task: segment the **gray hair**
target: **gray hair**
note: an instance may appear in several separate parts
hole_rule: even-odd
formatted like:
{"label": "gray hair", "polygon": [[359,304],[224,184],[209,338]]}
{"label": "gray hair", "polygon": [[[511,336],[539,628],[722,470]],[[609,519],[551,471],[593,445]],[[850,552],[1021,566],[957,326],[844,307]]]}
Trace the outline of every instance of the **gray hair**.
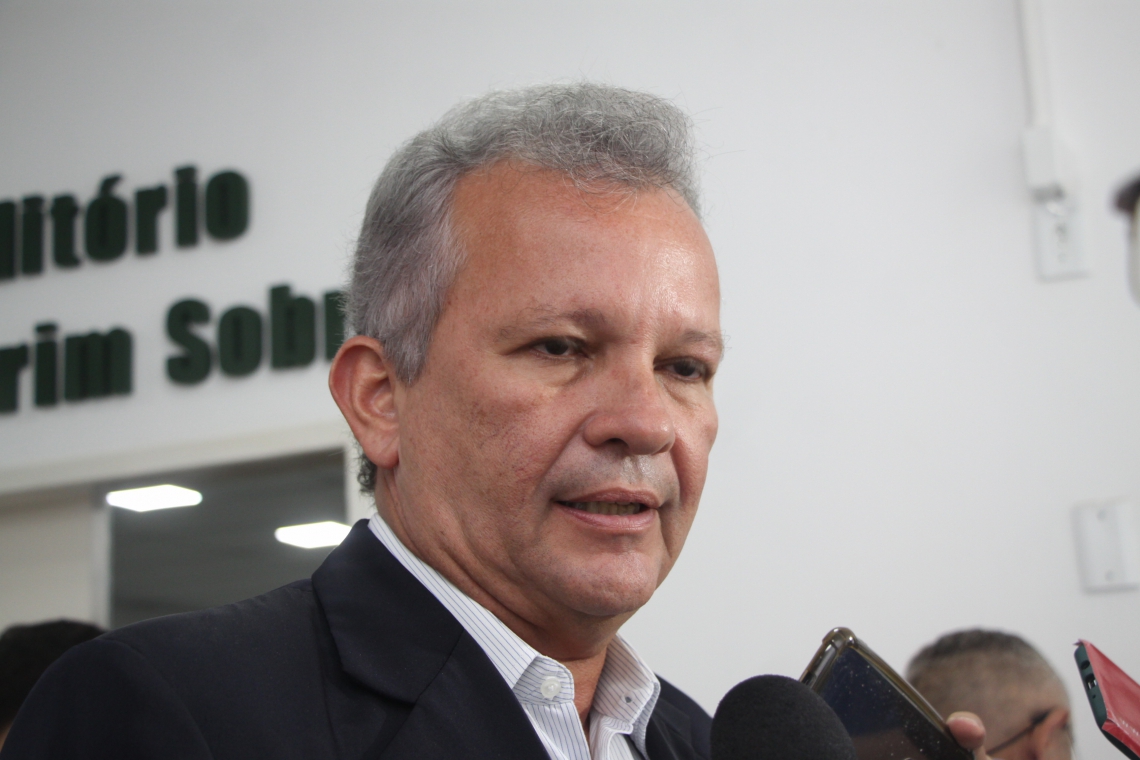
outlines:
{"label": "gray hair", "polygon": [[[579,187],[601,182],[639,190],[650,187],[667,187],[677,192],[697,215],[700,211],[696,173],[695,143],[691,119],[673,103],[650,94],[593,83],[578,83],[493,92],[455,107],[438,122],[401,146],[386,164],[370,195],[355,254],[346,312],[352,331],[379,340],[397,378],[410,384],[419,376],[448,290],[465,258],[452,234],[449,221],[452,193],[460,177],[506,159],[564,173]],[[376,466],[362,455],[359,482],[369,493],[375,488]]]}

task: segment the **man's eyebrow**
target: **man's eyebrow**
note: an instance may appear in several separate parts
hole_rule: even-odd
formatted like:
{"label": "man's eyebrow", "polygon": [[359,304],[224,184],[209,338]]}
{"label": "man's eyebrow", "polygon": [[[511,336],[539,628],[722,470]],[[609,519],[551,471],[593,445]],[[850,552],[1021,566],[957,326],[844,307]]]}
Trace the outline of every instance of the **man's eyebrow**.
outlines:
{"label": "man's eyebrow", "polygon": [[715,352],[718,360],[723,358],[725,347],[725,340],[722,332],[710,332],[694,330],[690,330],[685,333],[680,341],[682,345],[692,345],[694,344],[706,346]]}
{"label": "man's eyebrow", "polygon": [[577,325],[584,328],[597,328],[605,326],[608,320],[600,310],[594,309],[584,309],[560,312],[542,307],[532,307],[523,311],[518,322],[504,327],[499,330],[499,339],[510,339],[518,333],[555,325],[568,323]]}
{"label": "man's eyebrow", "polygon": [[[585,328],[602,328],[609,322],[604,313],[597,309],[584,309],[560,312],[542,307],[530,307],[523,312],[518,323],[506,326],[499,330],[499,339],[506,340],[514,338],[517,334],[554,325],[570,323]],[[725,339],[720,331],[711,332],[696,330],[689,330],[684,333],[678,342],[679,345],[702,345],[712,350],[719,359],[723,357],[725,346]]]}

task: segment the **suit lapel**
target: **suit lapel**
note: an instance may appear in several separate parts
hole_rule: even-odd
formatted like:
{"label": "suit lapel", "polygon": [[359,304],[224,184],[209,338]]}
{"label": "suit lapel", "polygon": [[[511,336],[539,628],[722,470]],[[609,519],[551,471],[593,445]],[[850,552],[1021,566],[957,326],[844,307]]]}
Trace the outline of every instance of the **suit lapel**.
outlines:
{"label": "suit lapel", "polygon": [[333,637],[342,669],[358,682],[384,696],[413,706],[398,731],[379,751],[379,757],[392,760],[403,758],[512,758],[546,760],[546,752],[516,698],[484,652],[443,605],[398,562],[369,529],[366,521],[359,521],[342,544],[332,552],[313,577],[313,586]]}
{"label": "suit lapel", "polygon": [[548,760],[548,755],[524,711],[493,665],[473,639],[465,634],[441,672],[420,698],[398,734],[381,755],[384,760],[451,760],[455,757],[521,760]]}
{"label": "suit lapel", "polygon": [[702,760],[693,749],[689,719],[687,715],[666,702],[659,700],[656,705],[648,723],[646,735],[646,748],[649,760]]}
{"label": "suit lapel", "polygon": [[[486,654],[438,600],[404,568],[372,534],[365,521],[360,521],[313,575],[313,585],[335,643],[341,667],[359,683],[386,697],[412,706],[396,735],[375,753],[385,760],[443,760],[457,757],[547,760],[548,756],[524,711]],[[646,744],[649,760],[701,760],[693,750],[688,715],[659,699],[647,727]]]}

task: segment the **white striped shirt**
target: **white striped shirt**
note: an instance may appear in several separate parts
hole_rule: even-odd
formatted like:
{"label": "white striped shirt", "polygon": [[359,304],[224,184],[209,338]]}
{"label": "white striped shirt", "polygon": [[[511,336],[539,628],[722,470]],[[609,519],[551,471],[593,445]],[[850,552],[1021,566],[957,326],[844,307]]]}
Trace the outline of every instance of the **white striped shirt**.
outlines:
{"label": "white striped shirt", "polygon": [[461,591],[438,572],[410,552],[378,514],[373,514],[370,523],[371,530],[404,567],[432,593],[479,644],[513,692],[532,724],[552,760],[635,760],[646,755],[645,741],[647,726],[660,692],[660,682],[632,648],[619,635],[611,642],[595,693],[589,720],[590,735],[587,739],[574,702],[574,684],[572,674],[565,666],[532,648],[489,611]]}

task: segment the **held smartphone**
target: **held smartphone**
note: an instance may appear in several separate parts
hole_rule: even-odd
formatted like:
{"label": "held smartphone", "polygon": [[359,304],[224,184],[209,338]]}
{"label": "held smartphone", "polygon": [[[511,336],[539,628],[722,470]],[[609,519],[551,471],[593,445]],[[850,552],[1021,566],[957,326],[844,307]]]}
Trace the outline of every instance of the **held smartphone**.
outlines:
{"label": "held smartphone", "polygon": [[942,719],[926,700],[847,628],[836,628],[828,634],[800,680],[815,691],[836,713],[852,738],[859,760],[972,760],[973,754],[959,745],[948,732]]}
{"label": "held smartphone", "polygon": [[1107,739],[1131,760],[1140,760],[1140,686],[1093,645],[1085,640],[1079,640],[1075,656],[1087,697],[1094,715],[1095,722]]}

